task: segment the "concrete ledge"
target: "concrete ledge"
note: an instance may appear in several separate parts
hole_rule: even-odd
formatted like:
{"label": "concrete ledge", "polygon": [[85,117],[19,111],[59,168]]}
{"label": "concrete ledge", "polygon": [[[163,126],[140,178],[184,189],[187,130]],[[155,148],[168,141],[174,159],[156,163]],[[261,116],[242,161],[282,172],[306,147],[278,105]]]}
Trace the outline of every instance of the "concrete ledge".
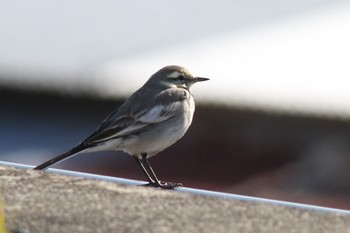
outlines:
{"label": "concrete ledge", "polygon": [[330,232],[350,232],[350,214],[322,211],[279,205],[222,198],[218,198],[144,187],[119,184],[91,179],[53,174],[43,172],[5,167],[0,167],[0,187],[4,202],[4,207],[6,226],[9,232],[48,232],[52,233],[59,232],[180,232],[303,232],[311,233]]}

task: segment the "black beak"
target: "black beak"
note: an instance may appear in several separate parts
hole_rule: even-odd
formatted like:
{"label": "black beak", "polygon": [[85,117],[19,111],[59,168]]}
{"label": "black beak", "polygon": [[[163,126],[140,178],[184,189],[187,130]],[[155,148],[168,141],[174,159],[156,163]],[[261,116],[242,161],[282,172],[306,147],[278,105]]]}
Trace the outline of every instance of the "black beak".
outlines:
{"label": "black beak", "polygon": [[195,81],[198,82],[206,81],[210,79],[202,77],[201,77],[195,77]]}

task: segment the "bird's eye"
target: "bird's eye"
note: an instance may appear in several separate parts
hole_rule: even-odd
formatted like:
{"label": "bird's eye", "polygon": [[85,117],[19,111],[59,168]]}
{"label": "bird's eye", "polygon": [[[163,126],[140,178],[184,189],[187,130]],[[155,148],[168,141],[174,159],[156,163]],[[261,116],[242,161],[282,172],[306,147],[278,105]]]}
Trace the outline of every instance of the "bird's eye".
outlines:
{"label": "bird's eye", "polygon": [[184,81],[185,79],[186,78],[182,75],[179,75],[177,79],[180,81]]}

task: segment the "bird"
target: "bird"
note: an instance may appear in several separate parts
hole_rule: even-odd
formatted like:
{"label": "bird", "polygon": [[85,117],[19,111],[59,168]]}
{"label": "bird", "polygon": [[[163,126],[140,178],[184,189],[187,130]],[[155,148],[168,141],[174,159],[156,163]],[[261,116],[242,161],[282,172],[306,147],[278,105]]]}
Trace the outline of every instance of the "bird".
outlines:
{"label": "bird", "polygon": [[174,189],[182,186],[182,183],[160,181],[156,175],[148,160],[148,159],[172,145],[184,136],[192,122],[195,106],[193,96],[190,91],[191,86],[196,83],[209,80],[208,78],[193,76],[186,68],[176,65],[170,65],[162,68],[155,73],[148,79],[144,85],[135,92],[121,105],[107,117],[93,133],[75,147],[70,150],[47,161],[35,167],[34,170],[44,170],[53,165],[80,153],[106,151],[112,150],[123,151],[131,155],[135,160],[142,170],[149,182],[147,186],[156,187],[166,189]]}

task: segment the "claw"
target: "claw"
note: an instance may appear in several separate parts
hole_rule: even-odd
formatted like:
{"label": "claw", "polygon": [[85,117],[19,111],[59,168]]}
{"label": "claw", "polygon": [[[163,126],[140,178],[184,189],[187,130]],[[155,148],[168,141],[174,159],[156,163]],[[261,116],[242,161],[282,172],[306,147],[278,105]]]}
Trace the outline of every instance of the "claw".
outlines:
{"label": "claw", "polygon": [[182,187],[183,186],[182,183],[168,182],[164,182],[160,181],[158,182],[154,182],[143,185],[143,186],[147,186],[158,187],[164,189],[175,189],[179,187]]}

